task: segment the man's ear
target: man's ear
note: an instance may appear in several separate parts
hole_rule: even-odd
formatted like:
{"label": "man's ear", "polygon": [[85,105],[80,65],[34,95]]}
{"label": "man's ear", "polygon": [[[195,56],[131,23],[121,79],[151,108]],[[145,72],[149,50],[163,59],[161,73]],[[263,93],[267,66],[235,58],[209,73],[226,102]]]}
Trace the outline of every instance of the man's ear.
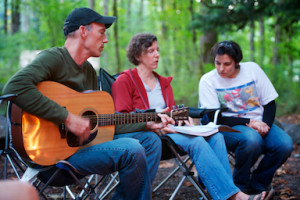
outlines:
{"label": "man's ear", "polygon": [[87,31],[89,31],[85,28],[86,27],[81,25],[78,30],[79,30],[79,33],[81,37],[85,38],[87,34]]}

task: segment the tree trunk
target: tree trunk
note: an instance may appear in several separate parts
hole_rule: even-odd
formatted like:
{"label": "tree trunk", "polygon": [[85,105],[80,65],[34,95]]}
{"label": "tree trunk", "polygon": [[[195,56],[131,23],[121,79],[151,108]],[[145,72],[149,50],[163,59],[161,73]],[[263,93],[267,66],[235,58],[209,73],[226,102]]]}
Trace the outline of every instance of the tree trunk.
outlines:
{"label": "tree trunk", "polygon": [[128,31],[129,33],[131,29],[131,4],[132,0],[128,0],[127,3],[127,25],[126,27]]}
{"label": "tree trunk", "polygon": [[212,31],[208,31],[203,34],[200,39],[200,47],[199,66],[199,76],[203,75],[205,73],[204,66],[205,63],[213,62],[213,60],[211,56],[211,49],[216,42],[217,42],[218,36],[217,32],[214,30],[210,30]]}
{"label": "tree trunk", "polygon": [[4,0],[4,33],[7,34],[7,0]]}
{"label": "tree trunk", "polygon": [[105,15],[107,16],[108,14],[108,2],[107,1],[109,0],[104,0],[103,2],[103,6],[104,12],[103,10],[104,14]]}
{"label": "tree trunk", "polygon": [[251,20],[250,25],[250,60],[255,62],[254,52],[255,52],[254,42],[255,30],[255,25],[254,20]]}
{"label": "tree trunk", "polygon": [[[118,25],[117,20],[114,24],[114,34],[115,46],[116,62],[116,73],[120,73],[121,69],[120,58],[119,48],[118,35]],[[117,7],[117,0],[114,0],[113,7],[113,13],[115,14],[112,14],[118,18]]]}
{"label": "tree trunk", "polygon": [[142,24],[143,26],[143,11],[144,3],[143,5],[144,1],[145,0],[140,0],[139,16],[139,28],[142,29],[143,29],[142,26],[143,28]]}
{"label": "tree trunk", "polygon": [[[277,80],[278,76],[279,68],[279,64],[280,60],[278,52],[279,45],[281,34],[280,26],[278,21],[279,17],[277,12],[275,15],[276,24],[275,25],[275,37],[273,53],[273,64],[275,67],[273,71],[273,76],[272,76],[274,80]],[[281,1],[282,0],[277,0],[277,5],[279,5]]]}
{"label": "tree trunk", "polygon": [[95,8],[95,0],[88,0],[89,5],[89,9],[90,7],[93,11]]}
{"label": "tree trunk", "polygon": [[275,39],[273,53],[273,64],[276,65],[279,63],[278,50],[278,49],[280,38],[281,31],[280,30],[280,25],[276,23],[275,28]]}
{"label": "tree trunk", "polygon": [[217,42],[217,40],[218,36],[216,31],[215,30],[211,30],[204,33],[202,37],[200,39],[200,57],[202,61],[202,63],[207,63],[212,62],[211,51],[212,46]]}
{"label": "tree trunk", "polygon": [[262,16],[259,21],[260,27],[260,66],[263,67],[265,54],[264,39],[264,19]]}
{"label": "tree trunk", "polygon": [[[193,5],[194,0],[190,0],[190,4],[189,8],[191,15],[191,20],[192,22],[195,18],[194,12]],[[196,36],[197,38],[196,33],[196,31],[194,27],[192,27],[192,41],[194,45],[194,47],[198,46],[196,44]]]}
{"label": "tree trunk", "polygon": [[12,34],[14,34],[19,31],[20,27],[20,0],[12,0],[11,4],[12,6]]}
{"label": "tree trunk", "polygon": [[30,20],[30,16],[33,15],[32,9],[31,8],[28,4],[28,1],[30,0],[22,0],[22,4],[21,21],[22,21],[21,28],[21,32],[26,33],[29,31]]}
{"label": "tree trunk", "polygon": [[[166,41],[168,36],[167,35],[167,27],[165,23],[165,20],[161,20],[162,34],[162,36]],[[160,3],[161,7],[161,13],[164,13],[165,9],[165,0],[161,0],[160,2],[162,3]]]}
{"label": "tree trunk", "polygon": [[[293,56],[290,54],[288,54],[288,73],[290,78],[293,78],[294,77],[293,62]],[[293,37],[292,24],[291,26],[287,28],[288,40],[288,45],[289,49],[292,43],[292,35]]]}

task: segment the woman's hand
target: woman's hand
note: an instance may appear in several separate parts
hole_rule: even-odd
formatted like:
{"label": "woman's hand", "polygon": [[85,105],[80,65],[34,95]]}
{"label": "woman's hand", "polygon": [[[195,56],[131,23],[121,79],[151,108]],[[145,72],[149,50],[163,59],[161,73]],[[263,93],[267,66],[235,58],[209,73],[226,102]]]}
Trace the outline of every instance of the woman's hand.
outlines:
{"label": "woman's hand", "polygon": [[168,114],[162,114],[169,111],[169,107],[168,107],[164,109],[157,115],[160,117],[161,121],[160,123],[152,122],[154,121],[148,122],[146,124],[146,128],[151,130],[158,134],[160,136],[170,132],[174,132],[169,126],[168,128],[168,124],[175,124],[175,120],[167,115]]}
{"label": "woman's hand", "polygon": [[[151,130],[158,134],[158,135],[162,135],[166,133],[166,132],[171,130],[172,129],[168,128],[168,124],[175,124],[175,123],[174,119],[170,117],[166,114],[159,113],[158,115],[162,121],[159,123],[153,121],[149,122],[146,123],[146,128]],[[167,108],[162,111],[163,112],[165,112],[169,109]]]}
{"label": "woman's hand", "polygon": [[[189,120],[181,120],[178,122],[178,126],[186,125],[187,126],[194,126],[193,120],[190,116],[188,119]],[[169,133],[176,133],[176,131],[174,131],[174,130],[171,126],[168,126],[164,127],[164,128],[160,130],[160,134],[163,135]]]}
{"label": "woman's hand", "polygon": [[193,119],[190,117],[188,117],[188,120],[182,120],[178,121],[178,126],[184,126],[182,125],[190,126],[194,126]]}
{"label": "woman's hand", "polygon": [[267,124],[261,121],[250,119],[250,120],[249,124],[245,124],[249,127],[255,130],[262,136],[264,136],[269,132],[270,128]]}

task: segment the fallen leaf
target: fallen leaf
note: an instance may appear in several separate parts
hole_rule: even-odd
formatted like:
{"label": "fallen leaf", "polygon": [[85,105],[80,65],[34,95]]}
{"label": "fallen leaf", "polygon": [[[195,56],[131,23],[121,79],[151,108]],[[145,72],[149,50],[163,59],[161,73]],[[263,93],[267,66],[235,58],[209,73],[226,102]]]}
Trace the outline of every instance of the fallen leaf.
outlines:
{"label": "fallen leaf", "polygon": [[161,161],[159,165],[159,168],[170,168],[174,166],[174,163],[172,163],[168,161]]}

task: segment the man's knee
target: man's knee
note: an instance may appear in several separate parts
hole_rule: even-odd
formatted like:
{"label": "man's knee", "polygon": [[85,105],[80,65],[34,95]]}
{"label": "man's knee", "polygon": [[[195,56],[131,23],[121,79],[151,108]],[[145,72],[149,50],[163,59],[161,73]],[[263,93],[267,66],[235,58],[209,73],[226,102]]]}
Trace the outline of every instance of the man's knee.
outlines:
{"label": "man's knee", "polygon": [[243,150],[244,152],[245,153],[250,154],[254,152],[257,152],[255,153],[260,154],[262,152],[263,148],[263,141],[261,137],[257,134],[254,134],[247,137],[242,138],[239,143],[239,149]]}
{"label": "man's knee", "polygon": [[122,140],[122,143],[127,145],[125,146],[127,147],[129,151],[136,153],[142,151],[144,151],[144,149],[137,139],[129,138],[122,138],[123,142]]}

